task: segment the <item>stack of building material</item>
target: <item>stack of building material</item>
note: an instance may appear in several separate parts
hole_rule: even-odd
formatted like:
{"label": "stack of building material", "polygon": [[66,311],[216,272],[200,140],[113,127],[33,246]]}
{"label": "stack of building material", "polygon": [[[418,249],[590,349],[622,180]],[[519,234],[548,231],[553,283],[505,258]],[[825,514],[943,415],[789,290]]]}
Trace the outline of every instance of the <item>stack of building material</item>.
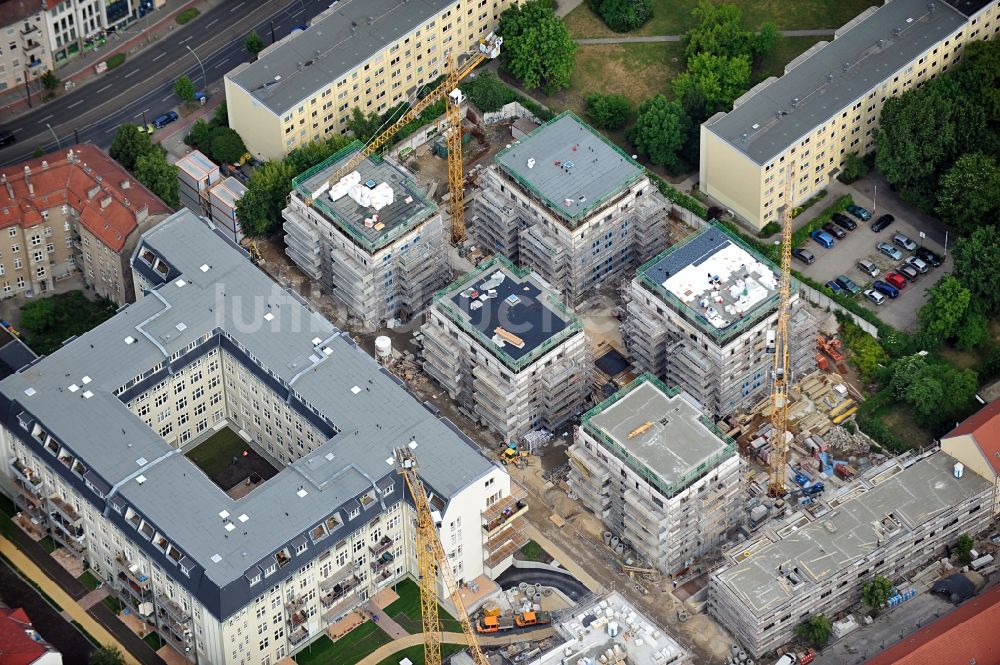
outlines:
{"label": "stack of building material", "polygon": [[228,177],[209,189],[209,195],[211,218],[216,227],[239,243],[244,237],[236,212],[237,203],[247,191],[246,187],[238,180],[232,177]]}
{"label": "stack of building material", "polygon": [[205,155],[198,150],[194,150],[176,162],[178,169],[179,191],[180,203],[198,215],[208,215],[208,190],[221,179],[220,168]]}

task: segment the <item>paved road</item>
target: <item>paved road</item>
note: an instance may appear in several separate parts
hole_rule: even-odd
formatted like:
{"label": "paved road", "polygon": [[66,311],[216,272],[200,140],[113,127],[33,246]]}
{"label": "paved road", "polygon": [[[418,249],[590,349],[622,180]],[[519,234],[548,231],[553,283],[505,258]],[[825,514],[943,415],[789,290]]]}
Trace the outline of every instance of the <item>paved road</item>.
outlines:
{"label": "paved road", "polygon": [[[14,132],[19,142],[0,151],[0,166],[16,163],[29,158],[37,147],[48,153],[74,143],[74,130],[78,131],[80,142],[91,142],[103,148],[109,147],[118,125],[129,122],[140,123],[145,111],[147,121],[164,112],[176,108],[179,101],[172,92],[173,84],[181,75],[189,76],[199,89],[207,87],[211,95],[224,95],[221,83],[223,75],[249,57],[243,44],[246,35],[254,29],[269,43],[270,24],[273,20],[276,39],[282,38],[295,26],[302,24],[329,6],[329,0],[230,0],[209,11],[197,20],[176,29],[170,37],[160,40],[149,49],[127,60],[122,66],[103,75],[102,79],[70,92],[24,116],[7,122],[0,127]],[[187,47],[191,47],[201,60],[202,68]],[[51,125],[58,139],[59,145],[47,125]]]}

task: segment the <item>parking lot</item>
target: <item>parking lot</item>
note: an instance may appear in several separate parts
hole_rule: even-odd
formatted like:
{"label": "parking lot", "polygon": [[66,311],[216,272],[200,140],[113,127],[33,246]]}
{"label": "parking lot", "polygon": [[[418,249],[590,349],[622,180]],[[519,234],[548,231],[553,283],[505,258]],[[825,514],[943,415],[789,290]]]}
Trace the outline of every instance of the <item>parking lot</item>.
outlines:
{"label": "parking lot", "polygon": [[[944,254],[944,230],[936,220],[913,209],[902,201],[883,184],[878,183],[878,205],[870,221],[863,222],[851,216],[858,224],[858,228],[848,233],[845,238],[836,241],[833,249],[826,249],[810,238],[802,245],[817,257],[811,265],[793,259],[794,268],[823,284],[843,273],[864,290],[887,272],[896,269],[902,262],[891,259],[877,250],[876,245],[880,242],[892,243],[892,236],[898,232],[906,235],[917,244],[929,248],[940,256]],[[927,300],[927,291],[944,275],[952,270],[951,256],[945,256],[942,265],[936,268],[931,267],[914,282],[908,283],[895,300],[888,299],[880,306],[876,306],[860,294],[854,297],[863,305],[876,312],[880,319],[897,329],[910,330],[916,328],[916,313]],[[827,205],[843,193],[850,194],[857,205],[873,211],[873,201],[865,191],[874,187],[868,178],[851,186],[831,187],[831,195],[818,205]],[[887,213],[895,216],[895,221],[887,228],[877,234],[870,229],[871,221]],[[881,270],[878,278],[872,278],[858,269],[857,262],[867,258]],[[897,246],[905,259],[913,254]],[[921,230],[926,234],[926,238],[920,239]]]}

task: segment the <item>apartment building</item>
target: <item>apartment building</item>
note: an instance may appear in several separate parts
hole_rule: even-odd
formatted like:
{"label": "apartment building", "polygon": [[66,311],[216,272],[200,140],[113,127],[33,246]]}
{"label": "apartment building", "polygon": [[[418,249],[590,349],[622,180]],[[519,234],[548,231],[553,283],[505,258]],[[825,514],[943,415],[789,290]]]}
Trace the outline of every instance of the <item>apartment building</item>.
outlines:
{"label": "apartment building", "polygon": [[535,273],[514,267],[506,258],[497,256],[464,275],[437,294],[422,326],[423,367],[474,420],[492,429],[502,440],[515,441],[531,430],[544,429],[552,431],[582,413],[584,402],[590,392],[589,350],[580,319],[562,303],[559,295]]}
{"label": "apartment building", "polygon": [[989,526],[992,517],[992,486],[976,474],[956,471],[954,458],[935,450],[918,456],[891,460],[867,473],[855,484],[841,489],[824,500],[819,510],[796,512],[785,521],[730,549],[725,566],[712,574],[709,589],[708,610],[716,620],[728,628],[748,652],[758,659],[793,639],[796,626],[818,613],[832,618],[859,600],[863,584],[879,574],[903,585],[908,575],[943,553],[963,533],[976,534]]}
{"label": "apartment building", "polygon": [[448,56],[461,57],[476,50],[480,41],[497,27],[500,14],[518,0],[350,0],[339,1],[310,21],[307,29],[284,38],[261,52],[255,62],[242,64],[225,75],[225,87],[230,126],[244,138],[249,151],[262,160],[280,158],[293,149],[313,141],[329,138],[334,133],[346,134],[352,109],[381,114],[402,102],[413,99],[419,87],[446,73]]}
{"label": "apartment building", "polygon": [[955,66],[969,41],[991,39],[1000,29],[1000,0],[890,0],[880,6],[870,8],[836,31],[833,41],[821,42],[788,64],[781,78],[769,78],[738,99],[730,113],[718,113],[701,125],[700,189],[756,230],[770,222],[780,220],[787,175],[793,163],[796,181],[791,188],[793,207],[827,186],[838,173],[848,153],[868,154],[874,147],[874,132],[885,100],[913,89]]}
{"label": "apartment building", "polygon": [[969,470],[978,474],[993,485],[993,513],[1000,516],[1000,398],[988,404],[958,425],[951,431],[940,439],[942,450],[962,463]]}
{"label": "apartment building", "polygon": [[[773,368],[774,330],[777,321],[780,279],[776,268],[721,225],[711,225],[691,235],[641,267],[625,292],[625,315],[621,329],[625,343],[635,366],[685,390],[703,408],[718,417],[755,404],[770,388],[770,374]],[[805,375],[814,361],[815,318],[797,292],[797,282],[793,282],[789,331],[792,377]]]}
{"label": "apartment building", "polygon": [[645,175],[644,168],[571,112],[564,112],[495,156],[495,164],[478,176],[481,190],[468,221],[471,235],[486,252],[502,254],[516,264],[530,267],[573,303],[605,285],[617,285],[641,263],[664,249],[666,242],[666,217],[669,204]]}
{"label": "apartment building", "polygon": [[[348,337],[254,267],[240,248],[185,209],[143,236],[132,258],[136,281],[145,295],[104,324],[0,383],[0,487],[60,544],[86,561],[92,571],[133,612],[153,625],[166,643],[191,662],[225,665],[270,665],[302,649],[348,612],[403,576],[416,574],[414,514],[392,460],[395,449],[406,447],[414,452],[432,504],[441,514],[440,537],[460,584],[498,573],[511,564],[511,551],[500,551],[502,536],[527,509],[520,495],[512,495],[509,477],[451,423],[432,414]],[[228,477],[202,472],[188,455],[223,426],[232,430],[273,469],[266,479],[238,470],[239,455]]]}
{"label": "apartment building", "polygon": [[11,89],[34,81],[53,68],[52,54],[48,39],[44,13],[37,1],[25,0],[9,0],[0,4],[0,86],[0,91]]}
{"label": "apartment building", "polygon": [[170,208],[97,147],[90,144],[73,145],[66,153],[54,153],[0,170],[0,299],[20,295],[34,296],[51,291],[57,283],[78,273],[95,292],[121,305],[134,301],[135,297],[129,258],[142,232],[164,219]]}
{"label": "apartment building", "polygon": [[569,451],[571,466],[569,485],[585,505],[598,516],[611,532],[633,547],[637,554],[665,574],[676,574],[717,549],[731,529],[740,523],[746,468],[732,440],[720,434],[709,417],[678,388],[671,389],[652,376],[645,373],[586,414]]}
{"label": "apartment building", "polygon": [[373,330],[394,319],[406,321],[425,308],[437,290],[451,279],[447,248],[445,223],[437,206],[429,200],[410,172],[399,163],[377,157],[365,159],[350,172],[335,182],[330,181],[361,147],[356,140],[320,164],[295,178],[287,206],[283,211],[286,252],[305,274],[321,283],[364,329]]}
{"label": "apartment building", "polygon": [[105,5],[106,0],[42,0],[48,42],[51,46],[53,62],[57,67],[93,46],[96,39],[103,37],[109,27]]}

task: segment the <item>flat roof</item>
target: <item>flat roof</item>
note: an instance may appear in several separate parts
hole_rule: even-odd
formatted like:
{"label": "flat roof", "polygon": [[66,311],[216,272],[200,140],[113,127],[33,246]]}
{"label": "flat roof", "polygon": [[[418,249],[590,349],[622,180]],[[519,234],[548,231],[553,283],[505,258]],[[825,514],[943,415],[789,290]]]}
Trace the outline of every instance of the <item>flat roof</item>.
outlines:
{"label": "flat roof", "polygon": [[452,0],[341,0],[331,10],[303,30],[261,53],[259,59],[227,74],[227,78],[251,94],[257,102],[279,116],[284,114],[403,37],[453,4]]}
{"label": "flat roof", "polygon": [[[435,300],[440,311],[473,335],[482,347],[517,371],[540,357],[543,353],[582,330],[580,319],[561,303],[559,295],[536,273],[516,268],[504,257],[496,256],[474,270],[464,275],[440,292]],[[522,341],[522,346],[496,333],[498,327]]]}
{"label": "flat roof", "polygon": [[673,246],[640,268],[638,272],[639,278],[703,330],[718,338],[739,330],[776,308],[780,283],[775,267],[719,225],[711,225]]}
{"label": "flat roof", "polygon": [[405,168],[393,162],[377,157],[368,157],[353,169],[362,188],[367,182],[374,187],[386,182],[393,191],[393,202],[378,210],[371,206],[363,206],[349,195],[341,195],[336,201],[332,200],[330,190],[324,187],[332,176],[360,150],[361,142],[355,141],[317,166],[296,177],[292,182],[296,190],[303,198],[312,198],[311,208],[339,227],[371,251],[380,249],[410,228],[430,217],[438,210],[437,206],[427,198],[424,191]]}
{"label": "flat roof", "polygon": [[[955,460],[942,452],[937,452],[904,468],[900,462],[895,462],[895,474],[881,473],[873,480],[841,490],[846,494],[862,489],[859,494],[833,507],[831,511],[804,526],[786,529],[776,542],[766,541],[760,549],[747,548],[751,554],[716,575],[716,580],[741,599],[753,613],[763,615],[793,599],[804,585],[814,585],[829,579],[854,562],[878,550],[881,542],[898,536],[892,534],[893,522],[904,532],[910,531],[966,499],[989,488],[990,484],[975,473],[965,472],[960,479],[953,475]],[[796,585],[779,569],[794,574],[799,581]],[[890,514],[892,522],[885,521]]]}
{"label": "flat roof", "polygon": [[534,194],[561,219],[573,226],[606,201],[644,176],[644,170],[639,164],[574,114],[567,111],[539,127],[516,143],[496,154],[495,161],[497,166]]}
{"label": "flat roof", "polygon": [[586,427],[591,431],[600,431],[639,463],[656,474],[665,485],[673,485],[718,456],[731,449],[731,444],[722,439],[704,424],[704,414],[680,391],[666,392],[660,384],[642,376],[633,387],[625,389],[625,394],[614,399],[613,403],[587,418]]}
{"label": "flat roof", "polygon": [[966,24],[966,17],[948,3],[923,0],[890,0],[854,25],[845,26],[832,41],[817,49],[777,80],[760,85],[737,103],[733,110],[720,118],[705,123],[706,128],[744,153],[757,164],[764,165],[794,143],[917,58],[921,54]]}
{"label": "flat roof", "polygon": [[[455,425],[431,413],[344,333],[252,265],[246,255],[188,210],[181,210],[143,236],[133,256],[133,266],[151,282],[154,290],[103,324],[0,383],[0,405],[6,426],[42,457],[49,453],[30,435],[35,422],[87,467],[87,480],[104,491],[102,499],[60,463],[51,467],[129,534],[122,512],[103,508],[106,501],[135,511],[180,550],[192,574],[172,576],[191,590],[217,618],[226,618],[260,592],[248,579],[282,549],[337,513],[342,523],[323,545],[312,546],[263,582],[266,587],[283,579],[341,538],[372,520],[371,506],[390,505],[403,499],[404,489],[391,462],[393,451],[414,441],[423,479],[434,494],[445,501],[495,467]],[[126,401],[149,390],[186,365],[220,347],[329,437],[244,498],[232,499],[126,406]],[[177,564],[137,535],[133,540],[168,571]],[[355,518],[348,514],[377,484],[380,496]],[[170,261],[162,272],[151,269],[144,262],[149,252]],[[222,512],[232,516],[229,530]]]}

